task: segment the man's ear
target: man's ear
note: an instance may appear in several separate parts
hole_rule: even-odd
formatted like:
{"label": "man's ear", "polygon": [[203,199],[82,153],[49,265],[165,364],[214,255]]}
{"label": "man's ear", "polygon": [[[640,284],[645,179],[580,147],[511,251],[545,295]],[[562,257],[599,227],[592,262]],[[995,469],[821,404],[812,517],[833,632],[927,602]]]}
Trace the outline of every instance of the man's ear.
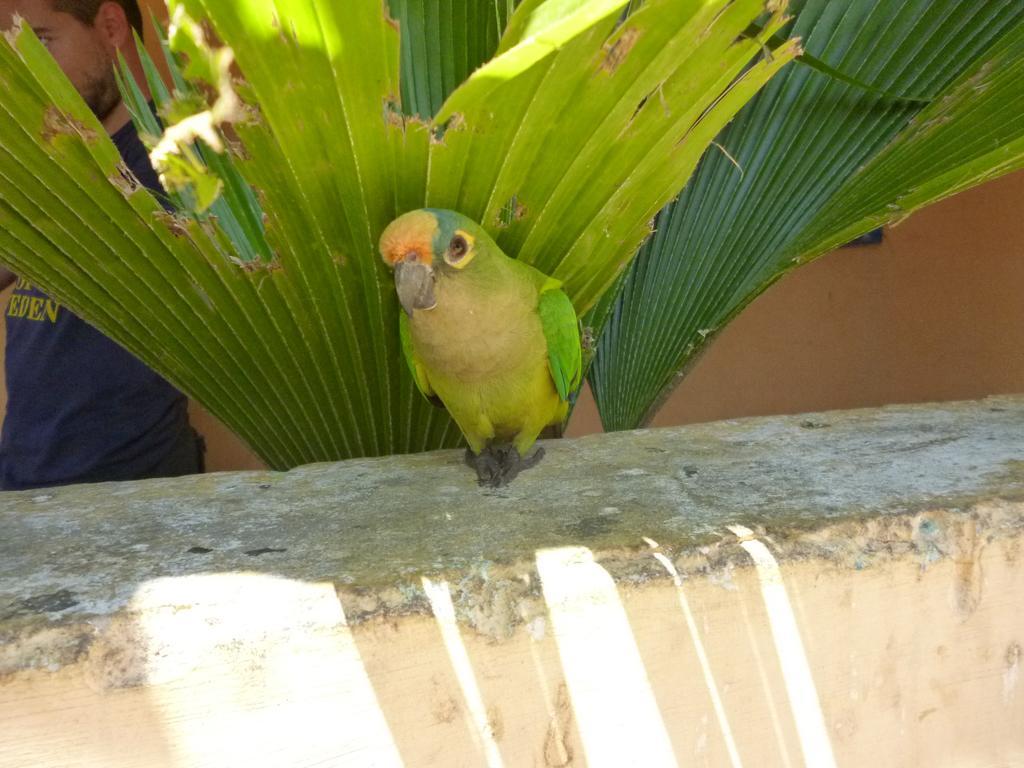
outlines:
{"label": "man's ear", "polygon": [[112,56],[115,50],[128,51],[133,44],[132,28],[123,8],[119,3],[109,0],[100,5],[93,23],[94,28],[108,45]]}

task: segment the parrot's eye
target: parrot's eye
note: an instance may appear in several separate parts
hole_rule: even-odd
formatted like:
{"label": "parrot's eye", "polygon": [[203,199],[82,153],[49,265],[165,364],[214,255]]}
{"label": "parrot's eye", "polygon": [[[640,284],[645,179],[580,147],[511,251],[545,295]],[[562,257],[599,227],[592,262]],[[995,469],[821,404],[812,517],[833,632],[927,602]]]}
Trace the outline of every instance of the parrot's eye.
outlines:
{"label": "parrot's eye", "polygon": [[456,263],[462,260],[468,252],[469,248],[467,241],[462,235],[457,234],[451,239],[448,250],[449,254],[449,259],[452,263]]}

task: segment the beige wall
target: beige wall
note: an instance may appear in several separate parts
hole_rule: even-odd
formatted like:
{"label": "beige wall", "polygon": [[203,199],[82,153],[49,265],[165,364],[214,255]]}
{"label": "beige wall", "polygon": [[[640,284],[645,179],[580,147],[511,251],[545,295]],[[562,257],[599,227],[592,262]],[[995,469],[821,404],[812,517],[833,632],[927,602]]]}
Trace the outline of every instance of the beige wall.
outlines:
{"label": "beige wall", "polygon": [[[653,421],[656,427],[744,416],[981,397],[990,394],[1024,392],[1024,172],[1018,172],[920,211],[899,226],[886,231],[882,245],[840,249],[787,276],[758,298],[718,337]],[[570,432],[579,435],[599,428],[593,404],[586,402]]]}
{"label": "beige wall", "polygon": [[[800,417],[705,425],[558,446],[508,494],[480,494],[467,468],[446,455],[303,467],[270,480],[261,473],[214,483],[196,478],[73,488],[56,494],[13,494],[0,508],[0,768],[154,768],[406,765],[415,768],[466,766],[616,766],[1008,768],[1024,766],[1024,626],[1024,463],[1019,462],[1024,396],[965,406],[862,411],[829,417],[829,430],[803,430]],[[844,472],[835,470],[853,455],[861,461]]]}

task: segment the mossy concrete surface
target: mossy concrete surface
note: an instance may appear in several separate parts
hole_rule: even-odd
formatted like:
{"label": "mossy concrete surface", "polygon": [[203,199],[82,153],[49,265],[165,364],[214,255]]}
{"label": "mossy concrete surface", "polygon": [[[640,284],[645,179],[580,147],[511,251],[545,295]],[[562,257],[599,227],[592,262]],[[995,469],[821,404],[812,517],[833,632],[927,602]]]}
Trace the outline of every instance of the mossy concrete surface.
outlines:
{"label": "mossy concrete surface", "polygon": [[[367,700],[384,711],[374,724],[354,730],[382,735],[370,746],[307,737],[308,761],[268,757],[265,745],[203,764],[598,764],[610,747],[587,748],[602,731],[574,691],[572,662],[553,640],[572,634],[553,607],[560,600],[544,567],[598,568],[623,596],[628,615],[656,594],[670,597],[631,624],[649,676],[683,646],[657,649],[645,635],[669,637],[679,621],[676,593],[684,583],[699,594],[706,627],[715,612],[741,611],[751,643],[738,665],[770,640],[776,630],[767,592],[763,603],[733,603],[744,584],[757,596],[760,568],[750,544],[755,541],[779,566],[792,596],[827,582],[820,595],[840,595],[871,573],[881,607],[897,593],[924,606],[929,601],[913,590],[941,591],[950,635],[972,620],[970,637],[948,640],[987,646],[994,626],[1018,627],[1020,636],[991,638],[990,663],[1001,670],[1007,717],[1024,716],[1016,683],[1024,621],[1007,612],[1024,598],[1017,554],[1024,529],[1024,397],[721,422],[547,442],[545,460],[501,490],[479,488],[458,451],[311,465],[287,473],[247,472],[0,494],[0,765],[45,765],[59,725],[59,695],[79,702],[95,721],[90,728],[108,728],[120,716],[113,694],[135,690],[149,702],[139,735],[120,740],[77,733],[83,747],[68,764],[197,765],[195,755],[229,746],[199,740],[166,724],[193,718],[197,724],[231,713],[233,724],[258,711],[272,725],[267,699],[215,698],[193,713],[197,692],[214,690],[232,664],[261,671],[257,687],[264,697],[280,695],[266,679],[268,657],[299,665],[292,680],[306,679],[300,659],[353,651],[370,683],[347,695],[353,718],[365,713]],[[822,735],[797,714],[779,715],[792,698],[792,669],[760,670],[742,684],[763,692],[778,673],[777,690],[753,719],[772,732],[773,747],[747,765],[815,763]],[[509,687],[523,670],[548,670],[534,702],[467,689],[445,633],[452,627]],[[741,753],[739,736],[729,735],[727,708],[713,696],[692,712],[704,729],[702,759],[717,753],[729,765]],[[859,727],[848,754],[870,760],[885,739],[864,732],[865,721],[820,693],[835,754],[844,754],[842,730]],[[679,733],[662,697],[646,721],[664,719],[646,741],[655,758],[697,749]],[[419,676],[393,678],[396,660],[424,653]],[[1024,753],[1024,734],[991,748],[999,759]],[[1018,590],[983,609],[983,583]],[[460,735],[427,729],[412,713],[421,698],[429,728],[456,722]],[[834,630],[854,638],[848,613],[829,614]],[[797,600],[798,632],[821,637]],[[925,760],[932,752],[914,741],[906,759]],[[906,615],[890,619],[921,643]],[[709,675],[694,666],[691,683],[702,690]],[[311,680],[342,668],[324,661]],[[652,614],[672,610],[661,633]],[[347,748],[355,762],[330,761]],[[187,690],[189,703],[165,697]]]}

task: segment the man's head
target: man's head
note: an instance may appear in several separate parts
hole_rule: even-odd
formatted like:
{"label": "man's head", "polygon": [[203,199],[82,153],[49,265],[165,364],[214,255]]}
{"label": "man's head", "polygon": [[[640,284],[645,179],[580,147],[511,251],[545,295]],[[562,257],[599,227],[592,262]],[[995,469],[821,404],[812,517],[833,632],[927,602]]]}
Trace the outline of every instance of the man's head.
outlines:
{"label": "man's head", "polygon": [[132,28],[141,34],[142,22],[137,0],[0,0],[0,26],[7,28],[15,14],[23,17],[50,52],[91,109],[106,126],[115,117],[114,113],[121,103],[114,73],[118,49],[131,60],[134,50]]}
{"label": "man's head", "polygon": [[[75,17],[84,24],[93,26],[101,8],[108,0],[52,0],[52,5],[55,11],[67,13]],[[141,37],[143,36],[143,19],[137,0],[113,0],[116,4],[120,5],[128,22]]]}

